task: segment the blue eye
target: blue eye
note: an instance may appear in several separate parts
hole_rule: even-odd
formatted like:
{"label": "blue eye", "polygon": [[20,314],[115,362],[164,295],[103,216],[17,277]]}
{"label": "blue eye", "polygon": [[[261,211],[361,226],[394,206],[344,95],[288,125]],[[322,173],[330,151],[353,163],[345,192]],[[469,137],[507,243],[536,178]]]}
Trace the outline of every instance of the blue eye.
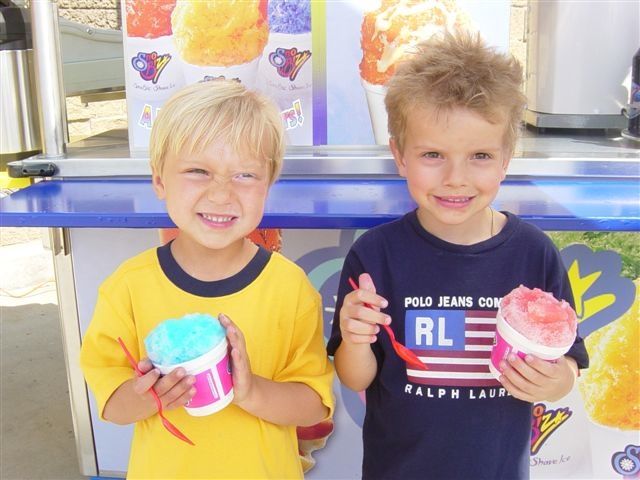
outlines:
{"label": "blue eye", "polygon": [[427,158],[431,158],[436,159],[441,157],[441,155],[437,152],[433,151],[435,152],[426,152],[422,154],[422,157]]}
{"label": "blue eye", "polygon": [[493,158],[490,154],[482,152],[479,152],[473,155],[475,159],[486,160]]}

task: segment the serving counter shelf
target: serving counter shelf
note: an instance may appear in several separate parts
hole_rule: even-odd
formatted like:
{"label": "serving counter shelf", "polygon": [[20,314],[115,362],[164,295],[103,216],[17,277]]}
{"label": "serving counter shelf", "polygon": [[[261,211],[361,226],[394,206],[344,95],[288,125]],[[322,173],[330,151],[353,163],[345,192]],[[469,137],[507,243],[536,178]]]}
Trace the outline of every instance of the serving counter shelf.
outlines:
{"label": "serving counter shelf", "polygon": [[[546,230],[640,231],[640,152],[616,138],[600,137],[525,136],[520,142],[494,205],[497,209],[510,211]],[[150,173],[147,156],[129,156],[125,130],[109,132],[70,146],[66,157],[51,162],[54,176],[0,200],[0,221],[3,226],[125,228],[150,228],[173,227],[163,203],[156,199],[150,184]],[[364,147],[296,147],[288,149],[281,179],[272,187],[261,227],[294,228],[369,228],[396,218],[415,207],[402,180],[397,174],[393,160],[387,147],[368,146]],[[42,159],[35,158],[21,161],[26,171],[36,170]]]}

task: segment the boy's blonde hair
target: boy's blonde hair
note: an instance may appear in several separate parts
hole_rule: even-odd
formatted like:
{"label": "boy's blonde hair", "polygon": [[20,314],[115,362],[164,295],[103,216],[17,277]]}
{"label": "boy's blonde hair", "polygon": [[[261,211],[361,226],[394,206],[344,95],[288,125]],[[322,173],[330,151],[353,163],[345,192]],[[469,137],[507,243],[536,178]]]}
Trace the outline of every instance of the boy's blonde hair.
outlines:
{"label": "boy's blonde hair", "polygon": [[216,141],[221,140],[232,147],[236,154],[247,154],[266,161],[270,172],[270,184],[274,183],[280,173],[285,147],[282,123],[279,112],[273,103],[261,94],[247,89],[237,81],[215,79],[186,86],[171,97],[162,107],[153,125],[150,140],[150,161],[152,168],[161,175],[166,157],[190,155],[201,152]]}
{"label": "boy's blonde hair", "polygon": [[466,108],[478,114],[491,123],[505,121],[507,127],[503,144],[512,154],[517,139],[526,98],[521,90],[522,78],[522,67],[511,55],[500,53],[485,44],[478,34],[459,31],[454,34],[446,32],[419,43],[409,57],[399,65],[393,77],[389,80],[385,103],[388,114],[388,127],[390,135],[394,138],[399,151],[403,153],[408,116],[412,109],[430,107],[440,111],[460,107]]}

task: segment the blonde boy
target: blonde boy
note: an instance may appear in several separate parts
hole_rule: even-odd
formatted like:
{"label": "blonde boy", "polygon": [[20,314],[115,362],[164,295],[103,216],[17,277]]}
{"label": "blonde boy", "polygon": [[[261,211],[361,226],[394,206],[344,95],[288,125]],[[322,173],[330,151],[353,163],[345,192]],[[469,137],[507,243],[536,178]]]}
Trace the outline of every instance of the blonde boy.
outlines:
{"label": "blonde boy", "polygon": [[[260,223],[268,191],[280,172],[284,149],[281,121],[277,110],[268,100],[233,81],[214,81],[188,86],[174,95],[163,107],[153,127],[150,143],[153,188],[179,230],[177,238],[163,247],[151,249],[124,262],[100,287],[95,313],[82,343],[81,364],[103,419],[120,424],[136,423],[127,478],[298,478],[302,477],[295,426],[312,425],[332,415],[332,369],[324,351],[320,298],[300,268],[277,253],[271,253],[245,239]],[[193,379],[181,367],[162,377],[146,358],[143,339],[160,321],[196,312],[218,315],[230,342],[235,397],[232,404],[211,416],[192,417],[181,407],[194,395]],[[193,447],[173,437],[164,429],[149,391],[151,387],[159,394],[169,420],[195,443]],[[120,336],[137,357],[144,376],[136,378],[116,340]]]}
{"label": "blonde boy", "polygon": [[[559,399],[571,390],[578,368],[586,367],[588,359],[582,340],[578,337],[568,355],[553,364],[528,355],[525,360],[511,356],[499,381],[492,377],[488,365],[498,300],[520,284],[551,292],[557,297],[572,301],[571,290],[558,252],[545,233],[508,212],[496,212],[491,205],[506,174],[516,140],[524,99],[520,91],[521,69],[515,60],[488,47],[477,37],[461,33],[434,38],[421,44],[389,82],[386,105],[389,116],[390,146],[400,175],[406,178],[408,189],[418,207],[397,221],[369,230],[358,239],[345,259],[328,353],[333,354],[339,379],[354,391],[366,390],[366,413],[363,429],[364,447],[363,478],[511,479],[528,478],[532,402]],[[394,351],[380,324],[390,324],[398,340],[414,350],[427,367],[426,371],[407,365]],[[350,292],[349,276],[359,282],[359,290]]]}

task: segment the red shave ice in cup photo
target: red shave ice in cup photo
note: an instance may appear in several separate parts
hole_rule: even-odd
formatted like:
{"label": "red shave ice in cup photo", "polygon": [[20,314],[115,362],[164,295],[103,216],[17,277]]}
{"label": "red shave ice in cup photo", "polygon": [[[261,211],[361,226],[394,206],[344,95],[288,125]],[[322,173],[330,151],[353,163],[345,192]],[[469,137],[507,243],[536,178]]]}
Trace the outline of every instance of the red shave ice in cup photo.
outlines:
{"label": "red shave ice in cup photo", "polygon": [[551,293],[545,292],[537,288],[531,289],[521,285],[502,298],[497,315],[496,335],[489,366],[491,371],[495,377],[499,378],[502,372],[499,365],[511,352],[523,358],[529,353],[545,360],[553,361],[565,354],[571,347],[575,339],[577,331],[577,319],[574,309],[565,301],[556,299]]}
{"label": "red shave ice in cup photo", "polygon": [[176,0],[126,0],[125,5],[126,11],[127,33],[129,37],[135,37],[156,38],[162,36],[171,35],[172,31],[171,22],[171,14],[176,4]]}

